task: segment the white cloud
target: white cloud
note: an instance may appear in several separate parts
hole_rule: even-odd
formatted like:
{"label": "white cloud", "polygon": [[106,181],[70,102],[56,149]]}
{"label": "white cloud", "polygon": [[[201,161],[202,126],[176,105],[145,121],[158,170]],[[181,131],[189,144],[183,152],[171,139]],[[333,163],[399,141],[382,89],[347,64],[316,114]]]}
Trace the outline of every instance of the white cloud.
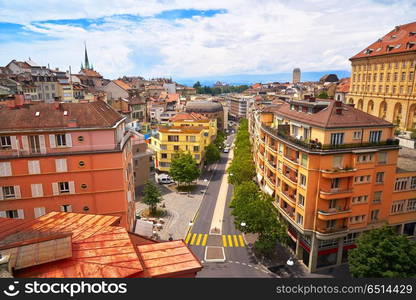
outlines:
{"label": "white cloud", "polygon": [[[264,0],[258,1],[189,1],[135,1],[131,0],[105,1],[81,1],[59,2],[59,6],[48,1],[25,1],[24,5],[16,0],[1,4],[0,20],[25,24],[31,30],[53,38],[53,40],[20,42],[12,41],[3,44],[1,48],[9,50],[0,52],[0,62],[6,63],[13,58],[23,59],[29,56],[41,63],[67,69],[68,64],[77,69],[83,57],[83,40],[87,41],[89,56],[96,69],[109,78],[125,74],[130,75],[188,77],[235,74],[260,74],[290,72],[293,67],[299,67],[304,71],[350,69],[348,58],[389,31],[396,25],[413,21],[414,2],[402,0],[385,4],[374,1],[323,1],[319,0],[289,1]],[[168,20],[153,18],[155,14],[172,9],[227,9],[227,12],[210,17],[196,17],[188,19]],[[72,25],[43,24],[39,26],[33,21],[57,19],[95,18],[106,17],[104,23],[85,28]],[[135,14],[149,17],[140,22],[114,16],[118,14]]]}

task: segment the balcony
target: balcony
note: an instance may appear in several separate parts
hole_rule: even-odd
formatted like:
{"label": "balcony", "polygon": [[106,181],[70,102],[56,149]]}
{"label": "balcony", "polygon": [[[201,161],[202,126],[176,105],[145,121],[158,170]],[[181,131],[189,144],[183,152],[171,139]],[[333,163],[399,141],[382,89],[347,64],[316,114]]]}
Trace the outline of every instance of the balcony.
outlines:
{"label": "balcony", "polygon": [[273,188],[275,188],[276,184],[276,180],[269,176],[265,176],[266,180],[267,183]]}
{"label": "balcony", "polygon": [[286,191],[282,191],[281,193],[284,197],[285,198],[289,201],[294,204],[296,203],[296,193]]}
{"label": "balcony", "polygon": [[281,212],[282,211],[291,218],[294,219],[295,211],[295,209],[289,206],[288,207],[284,208],[286,207],[280,207]]}
{"label": "balcony", "polygon": [[271,151],[272,152],[277,154],[277,146],[275,145],[267,145],[267,149]]}
{"label": "balcony", "polygon": [[274,161],[268,160],[270,159],[265,159],[265,162],[267,162],[269,168],[273,170],[274,171],[276,171],[276,162]]}
{"label": "balcony", "polygon": [[343,178],[350,177],[354,176],[354,172],[357,170],[353,168],[348,168],[340,169],[334,168],[336,169],[326,170],[321,170],[322,176],[324,178],[330,179],[339,178]]}
{"label": "balcony", "polygon": [[319,227],[317,228],[318,234],[318,236],[321,235],[333,234],[338,233],[344,233],[348,231],[348,230],[347,226],[343,225],[339,225],[341,226],[327,227]]}
{"label": "balcony", "polygon": [[330,208],[332,209],[324,210],[319,210],[318,213],[318,219],[325,221],[337,219],[341,219],[349,217],[352,210],[348,208],[347,209],[339,208]]}
{"label": "balcony", "polygon": [[325,200],[329,200],[341,198],[347,198],[352,196],[353,190],[351,189],[330,189],[332,190],[326,191],[320,190],[320,198],[324,199]]}
{"label": "balcony", "polygon": [[290,145],[292,145],[299,148],[316,152],[330,152],[335,150],[344,149],[368,148],[383,147],[389,146],[393,148],[397,148],[399,144],[399,139],[388,139],[385,141],[370,143],[355,143],[335,145],[329,144],[323,144],[319,142],[305,140],[301,140],[287,134],[284,130],[274,129],[263,124],[261,126],[262,130],[277,138],[286,142]]}

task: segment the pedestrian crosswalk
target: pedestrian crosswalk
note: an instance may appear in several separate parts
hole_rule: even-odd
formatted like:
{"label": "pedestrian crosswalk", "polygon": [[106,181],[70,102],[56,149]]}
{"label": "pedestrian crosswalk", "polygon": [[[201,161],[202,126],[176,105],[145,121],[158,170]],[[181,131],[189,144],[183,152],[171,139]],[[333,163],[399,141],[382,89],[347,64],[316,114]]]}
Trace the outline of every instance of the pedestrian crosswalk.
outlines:
{"label": "pedestrian crosswalk", "polygon": [[[245,247],[244,237],[240,234],[225,234],[221,236],[222,244],[223,247]],[[185,242],[187,244],[193,246],[206,246],[207,244],[209,234],[199,233],[195,233],[189,232],[186,237]]]}

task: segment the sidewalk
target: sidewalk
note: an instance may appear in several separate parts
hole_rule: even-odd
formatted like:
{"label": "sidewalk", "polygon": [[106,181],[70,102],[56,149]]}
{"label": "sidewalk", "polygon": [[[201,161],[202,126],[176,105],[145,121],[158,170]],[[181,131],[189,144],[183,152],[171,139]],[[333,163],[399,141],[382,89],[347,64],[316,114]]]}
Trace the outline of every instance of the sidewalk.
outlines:
{"label": "sidewalk", "polygon": [[[189,194],[182,194],[175,192],[163,185],[157,184],[161,191],[163,200],[160,202],[165,204],[165,210],[167,211],[167,215],[163,218],[165,222],[163,226],[162,230],[158,231],[161,240],[168,240],[170,236],[174,239],[184,239],[189,227],[189,223],[194,217],[198,210],[203,199],[204,194],[203,193],[207,187],[212,171],[205,171],[197,181],[196,187],[194,191],[188,195]],[[141,202],[136,202],[136,212],[140,212],[148,208],[148,206]]]}

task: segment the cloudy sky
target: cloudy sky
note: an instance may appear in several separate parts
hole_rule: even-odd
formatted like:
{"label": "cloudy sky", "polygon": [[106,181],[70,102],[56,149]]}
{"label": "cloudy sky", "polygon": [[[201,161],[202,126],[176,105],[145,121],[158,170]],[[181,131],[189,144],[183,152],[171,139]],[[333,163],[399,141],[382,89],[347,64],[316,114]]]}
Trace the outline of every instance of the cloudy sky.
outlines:
{"label": "cloudy sky", "polygon": [[206,76],[241,74],[265,74],[289,72],[295,67],[300,67],[303,71],[350,70],[348,58],[391,30],[397,25],[416,21],[416,0],[360,0],[348,1],[326,0],[199,0],[73,0],[69,1],[55,0],[0,0],[0,65],[5,65],[13,58],[23,60],[29,57],[40,64],[67,70],[70,64],[73,71],[77,72],[83,59],[84,41],[87,45],[90,60],[98,71],[108,78],[115,78],[121,75],[141,75],[147,78],[155,76],[171,76],[175,78],[194,78]]}

